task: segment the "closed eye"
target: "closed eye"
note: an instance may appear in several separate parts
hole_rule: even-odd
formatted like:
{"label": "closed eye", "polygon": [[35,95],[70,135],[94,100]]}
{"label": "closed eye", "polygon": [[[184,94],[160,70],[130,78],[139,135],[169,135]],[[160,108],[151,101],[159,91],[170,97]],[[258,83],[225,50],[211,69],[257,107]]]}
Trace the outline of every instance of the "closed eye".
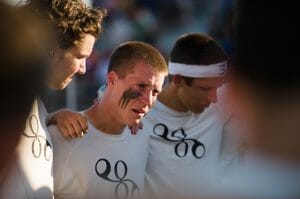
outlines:
{"label": "closed eye", "polygon": [[150,87],[148,85],[144,84],[138,84],[139,89],[144,90],[148,87]]}
{"label": "closed eye", "polygon": [[199,87],[200,90],[207,91],[211,89],[212,88],[206,87]]}
{"label": "closed eye", "polygon": [[87,57],[85,56],[77,56],[77,59],[85,59]]}

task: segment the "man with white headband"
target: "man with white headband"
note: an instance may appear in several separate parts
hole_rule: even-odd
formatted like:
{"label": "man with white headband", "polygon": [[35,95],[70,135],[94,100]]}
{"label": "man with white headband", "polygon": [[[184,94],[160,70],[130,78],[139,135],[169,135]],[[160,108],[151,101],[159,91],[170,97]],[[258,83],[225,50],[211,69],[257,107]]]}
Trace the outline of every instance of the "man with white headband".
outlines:
{"label": "man with white headband", "polygon": [[216,104],[217,100],[217,89],[223,85],[227,68],[227,56],[223,50],[214,39],[207,35],[198,33],[191,33],[183,35],[177,39],[171,51],[169,65],[169,81],[160,94],[157,101],[143,120],[143,130],[150,131],[150,151],[146,176],[146,182],[149,198],[165,198],[166,196],[179,197],[199,197],[203,192],[208,190],[218,182],[223,172],[222,167],[230,166],[234,154],[221,153],[225,147],[222,142],[224,139],[223,134],[225,123],[229,121],[229,114],[226,114],[221,107]]}

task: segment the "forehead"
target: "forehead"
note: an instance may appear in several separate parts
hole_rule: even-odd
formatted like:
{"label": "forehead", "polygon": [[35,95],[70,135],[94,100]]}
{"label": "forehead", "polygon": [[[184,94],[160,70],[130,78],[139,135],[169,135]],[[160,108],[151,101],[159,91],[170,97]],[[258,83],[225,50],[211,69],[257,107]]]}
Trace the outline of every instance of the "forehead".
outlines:
{"label": "forehead", "polygon": [[124,78],[132,82],[138,83],[142,83],[152,85],[159,84],[163,82],[165,77],[167,73],[165,72],[161,72],[154,68],[153,68],[145,63],[140,61],[135,64],[131,73],[128,73],[126,77]]}
{"label": "forehead", "polygon": [[218,77],[214,78],[195,78],[192,82],[192,86],[201,87],[214,88],[222,86],[224,82],[224,78],[222,77]]}
{"label": "forehead", "polygon": [[92,52],[95,41],[95,37],[93,35],[89,34],[84,34],[82,40],[79,42],[74,46],[66,50],[70,50],[68,51],[79,54],[88,56]]}

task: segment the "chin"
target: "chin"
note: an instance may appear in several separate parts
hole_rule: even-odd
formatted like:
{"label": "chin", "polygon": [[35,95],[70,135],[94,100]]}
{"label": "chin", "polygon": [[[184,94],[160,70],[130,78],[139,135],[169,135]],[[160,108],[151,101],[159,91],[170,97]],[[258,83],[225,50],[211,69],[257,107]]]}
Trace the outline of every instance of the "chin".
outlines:
{"label": "chin", "polygon": [[66,88],[67,86],[67,84],[62,84],[64,85],[59,85],[54,88],[56,90],[62,90]]}
{"label": "chin", "polygon": [[68,83],[63,83],[57,84],[59,83],[53,83],[49,82],[48,85],[49,88],[55,90],[62,90],[67,87]]}
{"label": "chin", "polygon": [[65,89],[71,82],[72,80],[72,78],[68,78],[70,79],[67,79],[62,82],[57,86],[59,86],[59,90]]}
{"label": "chin", "polygon": [[139,124],[141,121],[141,119],[134,119],[136,120],[132,121],[130,126],[134,126]]}
{"label": "chin", "polygon": [[63,84],[62,86],[61,84],[60,90],[64,89],[69,85],[67,84]]}

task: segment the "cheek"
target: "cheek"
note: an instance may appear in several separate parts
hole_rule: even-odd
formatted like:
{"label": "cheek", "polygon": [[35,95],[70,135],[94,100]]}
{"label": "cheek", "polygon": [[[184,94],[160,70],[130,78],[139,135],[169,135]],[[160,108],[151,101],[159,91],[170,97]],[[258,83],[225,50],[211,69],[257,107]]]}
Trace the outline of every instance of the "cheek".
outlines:
{"label": "cheek", "polygon": [[141,95],[141,93],[140,92],[130,88],[126,90],[125,90],[122,95],[119,101],[119,106],[121,106],[121,108],[126,108],[126,107],[130,102],[138,100],[138,99]]}
{"label": "cheek", "polygon": [[70,73],[76,73],[78,70],[80,66],[80,62],[79,61],[71,60],[70,60],[68,64],[69,68],[68,66]]}
{"label": "cheek", "polygon": [[197,91],[191,90],[187,90],[183,93],[182,93],[184,98],[189,101],[194,103],[198,101],[202,98],[202,94],[197,93]]}
{"label": "cheek", "polygon": [[156,96],[152,96],[152,105],[156,102],[157,98],[157,94]]}
{"label": "cheek", "polygon": [[56,75],[63,76],[70,76],[74,71],[76,67],[75,66],[74,61],[71,60],[71,59],[63,58],[65,59],[60,59],[56,61],[55,65],[52,67],[56,69],[51,71],[55,71]]}
{"label": "cheek", "polygon": [[63,70],[66,77],[68,77],[72,76],[77,73],[79,67],[77,63],[71,60],[67,60],[69,61],[66,61],[64,65],[61,67],[65,69]]}

